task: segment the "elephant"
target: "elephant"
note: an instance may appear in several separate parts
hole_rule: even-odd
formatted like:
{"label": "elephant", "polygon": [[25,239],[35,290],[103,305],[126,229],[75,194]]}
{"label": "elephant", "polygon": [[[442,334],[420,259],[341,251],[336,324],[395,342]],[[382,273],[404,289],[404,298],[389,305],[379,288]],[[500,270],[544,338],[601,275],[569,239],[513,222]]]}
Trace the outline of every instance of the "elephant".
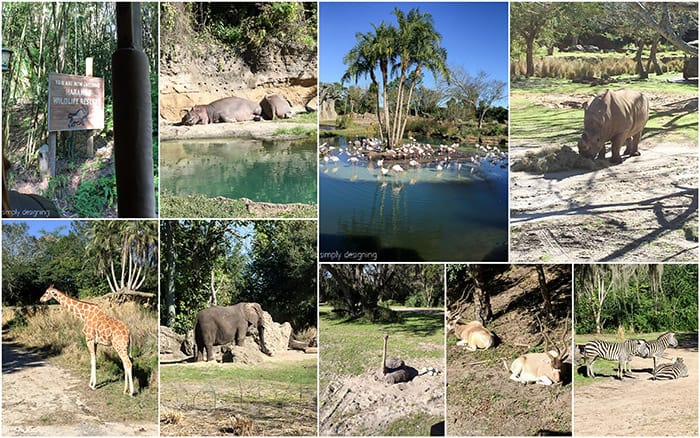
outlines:
{"label": "elephant", "polygon": [[213,306],[199,311],[197,315],[194,328],[195,344],[195,361],[200,361],[203,357],[205,348],[207,352],[206,361],[213,360],[213,345],[224,345],[235,341],[237,346],[243,345],[249,327],[253,326],[257,328],[260,337],[261,351],[267,355],[271,355],[264,341],[263,311],[259,303],[248,303],[244,302],[229,306]]}

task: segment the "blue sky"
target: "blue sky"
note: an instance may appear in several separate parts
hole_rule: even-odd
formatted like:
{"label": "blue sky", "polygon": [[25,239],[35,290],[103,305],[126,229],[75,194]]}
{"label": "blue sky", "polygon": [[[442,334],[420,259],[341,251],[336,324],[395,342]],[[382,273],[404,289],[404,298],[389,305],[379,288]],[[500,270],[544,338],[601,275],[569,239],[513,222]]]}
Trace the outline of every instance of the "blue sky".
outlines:
{"label": "blue sky", "polygon": [[[391,13],[396,6],[405,12],[416,7],[422,12],[428,12],[433,16],[435,28],[443,36],[442,45],[447,51],[447,66],[460,66],[474,76],[481,70],[488,73],[490,78],[508,82],[509,59],[508,54],[508,3],[433,3],[429,2],[415,3],[402,2],[380,3],[362,3],[358,2],[340,3],[321,2],[319,17],[320,39],[319,47],[320,75],[320,82],[338,82],[346,69],[342,59],[355,44],[357,32],[367,32],[372,30],[371,24],[379,24],[383,21],[396,25],[395,16]],[[424,80],[427,87],[434,87],[433,74],[427,73]],[[360,79],[357,85],[366,85],[369,81]],[[506,106],[507,100],[496,103]]]}
{"label": "blue sky", "polygon": [[23,222],[28,224],[29,228],[28,232],[30,236],[39,237],[42,233],[42,231],[49,233],[59,230],[61,230],[60,234],[67,235],[71,228],[72,220],[23,220],[3,219],[3,224],[8,223],[14,223]]}

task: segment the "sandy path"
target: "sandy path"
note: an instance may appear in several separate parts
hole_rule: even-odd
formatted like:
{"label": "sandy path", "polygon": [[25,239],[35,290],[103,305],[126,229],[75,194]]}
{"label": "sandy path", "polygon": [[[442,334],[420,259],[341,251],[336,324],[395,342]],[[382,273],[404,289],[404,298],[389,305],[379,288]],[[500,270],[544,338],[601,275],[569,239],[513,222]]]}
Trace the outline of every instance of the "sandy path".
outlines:
{"label": "sandy path", "polygon": [[2,436],[96,436],[109,435],[113,436],[158,435],[158,425],[154,423],[123,423],[107,422],[100,418],[99,412],[93,412],[83,399],[77,389],[78,385],[87,385],[88,377],[80,379],[63,369],[44,360],[40,357],[22,350],[21,346],[3,340],[2,347]]}
{"label": "sandy path", "polygon": [[632,362],[633,374],[637,379],[625,378],[622,382],[610,377],[598,377],[596,383],[580,388],[575,388],[574,405],[574,435],[659,436],[698,436],[698,357],[697,348],[685,349],[668,349],[670,355],[683,357],[689,372],[689,376],[675,381],[649,381],[651,364],[649,359],[636,358]]}
{"label": "sandy path", "polygon": [[[697,228],[698,188],[697,176],[698,162],[697,146],[685,144],[661,143],[645,140],[640,144],[641,156],[627,158],[622,164],[597,171],[571,171],[548,174],[544,176],[511,171],[511,260],[518,261],[574,262],[607,261],[696,261],[698,256],[698,242],[689,233]],[[519,140],[511,143],[511,159],[515,160],[530,150],[535,150],[544,145],[526,144]]]}

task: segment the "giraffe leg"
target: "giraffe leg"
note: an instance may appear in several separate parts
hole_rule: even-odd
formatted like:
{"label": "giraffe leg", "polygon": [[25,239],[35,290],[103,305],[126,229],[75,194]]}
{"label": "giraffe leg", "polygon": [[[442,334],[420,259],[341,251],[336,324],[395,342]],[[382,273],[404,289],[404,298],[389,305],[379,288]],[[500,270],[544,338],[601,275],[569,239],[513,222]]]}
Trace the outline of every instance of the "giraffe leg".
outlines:
{"label": "giraffe leg", "polygon": [[96,390],[96,356],[97,344],[92,340],[87,340],[87,345],[90,352],[91,358],[91,372],[89,385],[90,389]]}
{"label": "giraffe leg", "polygon": [[120,348],[117,352],[122,361],[124,369],[125,376],[124,387],[124,393],[130,395],[128,396],[133,396],[134,393],[133,384],[132,363],[129,357],[127,349],[121,350]]}

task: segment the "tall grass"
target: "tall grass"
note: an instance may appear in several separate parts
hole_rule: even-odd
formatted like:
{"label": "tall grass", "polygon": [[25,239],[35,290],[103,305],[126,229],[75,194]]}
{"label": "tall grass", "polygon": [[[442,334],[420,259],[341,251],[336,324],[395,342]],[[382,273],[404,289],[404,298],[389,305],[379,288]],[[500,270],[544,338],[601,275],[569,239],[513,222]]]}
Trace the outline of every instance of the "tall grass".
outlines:
{"label": "tall grass", "polygon": [[[600,78],[606,76],[632,75],[636,74],[636,63],[632,58],[618,57],[576,57],[572,56],[564,57],[546,56],[536,60],[534,66],[535,70],[534,76],[542,78],[550,78],[574,80],[588,78]],[[664,73],[669,72],[683,72],[683,59],[671,58],[665,58],[665,62],[660,59],[659,64]],[[511,77],[523,77],[526,73],[526,62],[522,59],[511,59]],[[646,67],[646,59],[643,63]]]}

